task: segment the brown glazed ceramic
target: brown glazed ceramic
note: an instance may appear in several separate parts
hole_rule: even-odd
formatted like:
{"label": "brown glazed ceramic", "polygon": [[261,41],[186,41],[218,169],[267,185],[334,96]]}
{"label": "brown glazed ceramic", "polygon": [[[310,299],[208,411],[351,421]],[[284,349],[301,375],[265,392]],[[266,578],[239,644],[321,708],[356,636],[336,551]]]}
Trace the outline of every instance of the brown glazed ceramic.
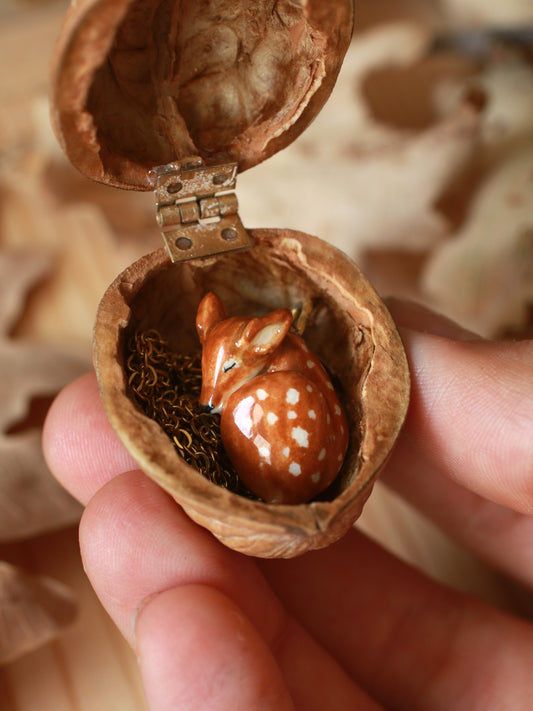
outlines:
{"label": "brown glazed ceramic", "polygon": [[[400,430],[408,405],[409,377],[402,344],[385,306],[348,257],[315,237],[285,230],[252,230],[252,249],[173,264],[163,249],[140,259],[115,280],[100,303],[95,330],[95,363],[104,405],[117,433],[144,471],[167,491],[193,519],[235,550],[262,557],[293,556],[338,540],[356,521]],[[67,16],[55,58],[52,114],[58,137],[71,161],[89,177],[113,185],[141,190],[150,188],[149,171],[155,166],[199,154],[208,166],[237,160],[240,171],[252,166],[293,141],[315,116],[332,89],[351,36],[353,12],[351,0],[271,0],[259,3],[248,0],[77,0]],[[126,342],[137,329],[157,329],[177,352],[190,353],[200,348],[194,317],[202,298],[211,290],[223,300],[229,316],[257,316],[282,307],[297,308],[304,302],[312,305],[304,336],[309,346],[333,374],[349,428],[348,450],[339,475],[319,497],[306,504],[269,504],[249,499],[211,483],[181,458],[160,426],[141,412],[129,392],[124,365]]]}
{"label": "brown glazed ceramic", "polygon": [[215,293],[209,291],[201,301],[196,318],[197,331],[202,345],[202,387],[199,403],[213,412],[221,414],[221,440],[235,470],[246,487],[266,503],[304,503],[316,497],[332,483],[341,469],[348,442],[348,429],[346,419],[332,382],[321,362],[310,350],[303,337],[290,331],[294,315],[286,306],[261,316],[227,317],[223,303]]}

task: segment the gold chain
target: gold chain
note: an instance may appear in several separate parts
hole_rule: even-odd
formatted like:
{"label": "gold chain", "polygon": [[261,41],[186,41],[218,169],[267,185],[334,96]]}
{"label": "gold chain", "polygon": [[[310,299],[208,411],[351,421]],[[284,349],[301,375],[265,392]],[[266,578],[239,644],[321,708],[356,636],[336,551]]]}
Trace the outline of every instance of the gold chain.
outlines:
{"label": "gold chain", "polygon": [[128,382],[138,404],[146,415],[156,421],[170,438],[179,456],[212,482],[246,497],[257,498],[244,487],[232,466],[222,444],[220,433],[220,416],[207,413],[200,406],[198,400],[201,388],[201,353],[189,355],[175,353],[155,329],[136,333],[129,339],[126,371]]}

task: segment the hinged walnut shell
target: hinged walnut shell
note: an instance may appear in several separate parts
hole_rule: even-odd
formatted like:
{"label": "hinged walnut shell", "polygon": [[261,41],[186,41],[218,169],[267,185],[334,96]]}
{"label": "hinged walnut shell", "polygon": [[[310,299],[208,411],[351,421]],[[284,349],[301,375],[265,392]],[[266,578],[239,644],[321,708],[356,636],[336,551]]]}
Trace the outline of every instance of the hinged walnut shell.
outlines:
{"label": "hinged walnut shell", "polygon": [[[104,404],[115,430],[146,473],[167,490],[191,517],[232,548],[253,555],[267,557],[288,557],[330,544],[344,534],[360,514],[376,476],[388,456],[402,424],[408,403],[409,377],[403,348],[392,319],[379,298],[354,264],[338,250],[311,236],[290,231],[260,230],[249,232],[256,244],[251,250],[173,265],[163,249],[141,259],[120,275],[104,296],[98,313],[95,335],[96,366]],[[155,328],[179,352],[189,352],[199,349],[194,318],[202,296],[211,289],[223,299],[230,315],[263,313],[283,305],[291,308],[309,298],[314,308],[305,336],[310,347],[337,376],[350,430],[350,445],[341,473],[322,500],[299,505],[275,505],[249,500],[209,482],[177,455],[170,440],[156,423],[142,414],[129,394],[124,367],[125,349],[129,336],[137,329]]]}
{"label": "hinged walnut shell", "polygon": [[[376,476],[388,456],[402,424],[408,403],[409,377],[402,344],[387,310],[353,263],[340,252],[317,238],[284,230],[251,230],[252,249],[173,264],[163,249],[144,257],[121,274],[106,292],[99,309],[95,331],[95,363],[104,405],[118,434],[145,472],[169,492],[191,517],[235,550],[262,557],[293,556],[328,544],[343,535],[359,515]],[[90,178],[117,186],[142,190],[151,188],[149,173],[154,167],[198,156],[209,166],[235,161],[240,171],[250,167],[292,142],[317,114],[332,89],[352,34],[353,0],[169,0],[78,0],[69,10],[55,56],[53,76],[52,118],[59,140],[73,164]],[[350,429],[349,449],[339,476],[319,500],[297,505],[275,505],[254,501],[211,483],[181,458],[160,426],[141,412],[129,391],[125,368],[126,344],[136,329],[155,329],[177,352],[186,353],[199,349],[195,325],[196,309],[206,291],[214,291],[223,299],[229,315],[256,315],[283,306],[296,309],[303,301],[313,306],[304,338],[337,378]]]}
{"label": "hinged walnut shell", "polygon": [[145,190],[151,188],[148,173],[152,168],[199,154],[208,165],[236,161],[241,171],[262,161],[294,140],[318,113],[331,92],[351,37],[353,20],[352,0],[172,0],[79,0],[71,4],[56,50],[53,65],[52,121],[60,143],[74,165],[92,179],[121,187]]}

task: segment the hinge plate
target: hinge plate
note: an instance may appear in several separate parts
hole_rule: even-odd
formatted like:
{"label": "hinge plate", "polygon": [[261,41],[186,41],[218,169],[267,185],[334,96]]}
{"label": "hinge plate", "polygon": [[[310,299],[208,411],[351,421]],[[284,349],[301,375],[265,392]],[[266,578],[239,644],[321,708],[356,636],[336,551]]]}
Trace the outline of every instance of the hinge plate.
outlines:
{"label": "hinge plate", "polygon": [[169,254],[174,263],[248,248],[253,244],[239,217],[237,199],[233,191],[236,185],[237,163],[232,163],[215,166],[206,166],[201,158],[193,157],[180,162],[154,168],[151,173],[155,186],[157,219]]}

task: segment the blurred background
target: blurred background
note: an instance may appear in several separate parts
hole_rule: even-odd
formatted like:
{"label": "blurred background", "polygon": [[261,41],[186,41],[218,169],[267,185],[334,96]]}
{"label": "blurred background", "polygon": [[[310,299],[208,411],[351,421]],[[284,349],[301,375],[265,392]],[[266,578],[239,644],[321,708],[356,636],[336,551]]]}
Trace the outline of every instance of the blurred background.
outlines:
{"label": "blurred background", "polygon": [[[357,0],[355,34],[333,95],[311,127],[292,146],[238,178],[239,211],[246,227],[290,227],[325,238],[354,258],[382,296],[399,295],[422,302],[484,336],[494,338],[525,338],[533,336],[533,2],[524,0]],[[64,0],[0,0],[0,357],[4,362],[0,387],[0,711],[141,711],[144,707],[133,656],[101,608],[84,576],[76,543],[80,508],[53,482],[40,452],[40,429],[50,401],[65,384],[91,367],[91,338],[96,307],[106,287],[120,271],[138,257],[161,246],[151,194],[128,193],[92,183],[75,171],[63,156],[50,129],[48,101],[50,56],[67,6]],[[359,525],[377,540],[433,577],[526,615],[532,610],[529,596],[459,549],[406,504],[378,485]]]}

